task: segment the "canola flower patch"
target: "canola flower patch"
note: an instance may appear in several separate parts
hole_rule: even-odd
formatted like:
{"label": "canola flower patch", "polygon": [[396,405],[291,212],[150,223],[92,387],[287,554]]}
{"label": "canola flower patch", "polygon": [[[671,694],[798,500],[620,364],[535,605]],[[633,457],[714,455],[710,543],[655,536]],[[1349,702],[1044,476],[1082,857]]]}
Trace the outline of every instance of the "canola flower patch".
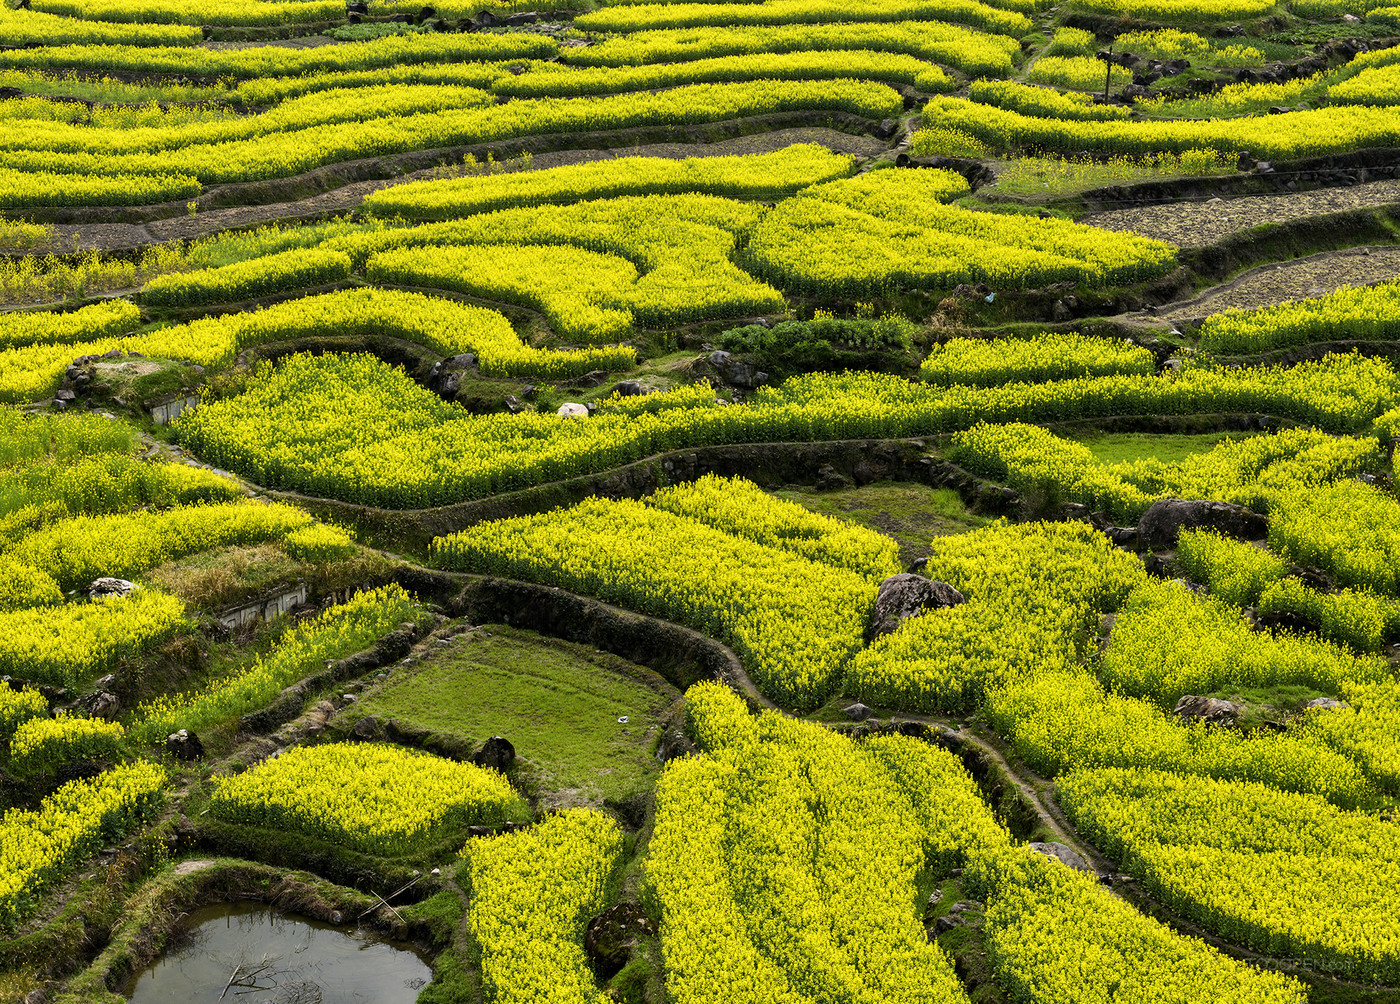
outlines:
{"label": "canola flower patch", "polygon": [[1225,780],[1256,782],[1284,790],[1316,795],[1338,806],[1353,808],[1375,799],[1374,773],[1363,768],[1365,761],[1342,746],[1340,727],[1331,733],[1294,730],[1250,736],[1235,730],[1182,725],[1153,703],[1106,690],[1096,678],[1081,667],[1037,672],[989,692],[982,709],[988,720],[1028,765],[1047,777],[1070,770],[1114,767],[1150,769]]}
{"label": "canola flower patch", "polygon": [[741,537],[797,554],[807,559],[851,571],[877,582],[900,571],[897,543],[873,530],[813,512],[798,504],[777,499],[744,478],[724,478],[711,474],[685,484],[658,490],[646,498],[648,504]]}
{"label": "canola flower patch", "polygon": [[1089,95],[1073,92],[1062,92],[1049,87],[1027,85],[1009,81],[977,80],[969,87],[969,97],[976,102],[1010,110],[1025,115],[1056,119],[1105,121],[1128,118],[1128,108],[1114,105],[1094,104]]}
{"label": "canola flower patch", "polygon": [[[0,120],[0,139],[8,160],[52,154],[61,162],[64,155],[98,157],[103,163],[133,154],[163,154],[173,161],[191,148],[229,144],[266,137],[285,139],[287,134],[342,123],[411,116],[435,108],[448,110],[479,108],[492,102],[490,95],[479,88],[400,84],[338,89],[306,94],[280,103],[261,114],[237,115],[223,111],[181,123],[165,114],[150,124],[135,124],[116,120],[107,125],[76,125],[68,120]],[[71,173],[113,174],[99,163],[95,171]]]}
{"label": "canola flower patch", "polygon": [[[1343,812],[1315,798],[1244,783],[1186,779],[1170,774],[1136,770],[1109,770],[1071,774],[1057,781],[1056,794],[1076,826],[1141,880],[1154,895],[1211,931],[1277,957],[1307,957],[1324,968],[1357,979],[1393,983],[1397,974],[1397,919],[1388,894],[1400,880],[1400,825],[1388,820]],[[1239,887],[1210,881],[1224,869],[1239,879]]]}
{"label": "canola flower patch", "polygon": [[1309,734],[1355,761],[1380,788],[1391,795],[1400,794],[1400,683],[1389,681],[1349,685],[1344,690],[1347,706],[1337,709],[1311,711],[1307,725]]}
{"label": "canola flower patch", "polygon": [[487,522],[433,541],[433,561],[441,567],[494,574],[559,586],[687,625],[733,643],[763,692],[789,706],[813,708],[839,686],[847,661],[861,647],[861,634],[875,598],[875,585],[858,574],[809,559],[637,501],[592,498],[574,507],[540,515]]}
{"label": "canola flower patch", "polygon": [[30,720],[45,718],[49,713],[48,702],[38,690],[28,687],[17,689],[7,687],[0,691],[0,743],[8,745],[16,729]]}
{"label": "canola flower patch", "polygon": [[[1099,121],[1061,120],[1027,115],[958,98],[933,97],[924,108],[925,120],[967,134],[997,150],[1025,149],[1051,152],[1142,155],[1163,152],[1178,153],[1209,148],[1221,153],[1251,152],[1254,156],[1285,160],[1396,144],[1400,139],[1393,109],[1352,106],[1294,111],[1280,116],[1187,120]],[[909,155],[916,157],[930,151],[915,132]]]}
{"label": "canola flower patch", "polygon": [[91,456],[68,462],[47,459],[0,470],[0,538],[10,550],[29,534],[57,521],[77,516],[127,512],[140,506],[166,506],[235,501],[241,493],[237,483],[210,470],[178,464],[139,460],[129,455],[116,453]]}
{"label": "canola flower patch", "polygon": [[[942,950],[927,940],[914,907],[916,881],[924,867],[959,863],[976,841],[1006,839],[955,758],[902,737],[883,739],[870,751],[818,727],[767,714],[749,722],[738,699],[715,684],[700,684],[687,695],[695,718],[719,717],[749,726],[722,733],[715,725],[701,728],[716,739],[705,757],[678,759],[669,763],[657,790],[657,822],[646,872],[662,909],[661,937],[668,991],[678,1003],[732,1001],[804,1002],[831,999],[955,1002],[968,1000]],[[906,794],[905,782],[931,790],[931,797]]]}
{"label": "canola flower patch", "polygon": [[341,281],[350,274],[350,260],[345,254],[327,249],[313,248],[291,250],[221,267],[160,276],[147,283],[140,293],[143,302],[163,306],[186,306],[251,299],[269,294]]}
{"label": "canola flower patch", "polygon": [[171,559],[220,546],[257,543],[278,539],[311,523],[311,516],[289,505],[238,502],[190,506],[112,515],[78,516],[48,525],[28,535],[7,552],[12,559],[49,571],[64,589],[84,586],[102,575],[130,578]]}
{"label": "canola flower patch", "polygon": [[1030,19],[1018,11],[1003,10],[974,0],[847,0],[837,7],[828,0],[766,0],[753,3],[722,3],[715,2],[620,4],[592,11],[575,19],[575,26],[585,31],[629,33],[661,28],[685,28],[748,25],[824,24],[834,21],[864,22],[938,21],[969,26],[994,33],[1019,37],[1031,27]]}
{"label": "canola flower patch", "polygon": [[910,55],[857,49],[847,50],[838,49],[812,52],[770,53],[723,56],[674,64],[646,64],[639,66],[586,69],[546,64],[522,75],[503,77],[492,85],[493,92],[518,98],[537,98],[619,93],[687,84],[756,80],[813,80],[836,79],[874,80],[911,85],[922,92],[937,93],[953,90],[956,86],[942,69]]}
{"label": "canola flower patch", "polygon": [[860,743],[767,712],[751,719],[739,699],[716,684],[704,682],[687,693],[687,711],[707,755],[671,761],[658,787],[656,825],[647,872],[662,910],[661,938],[669,991],[678,1002],[732,1000],[799,1002],[832,999],[831,986],[849,988],[850,999],[965,1001],[965,990],[948,976],[946,957],[919,936],[904,942],[911,895],[900,892],[920,870],[935,877],[964,866],[964,885],[987,902],[985,928],[998,980],[1030,1002],[1101,1001],[1125,985],[1143,1000],[1189,1004],[1207,982],[1221,1000],[1267,1004],[1302,1004],[1304,988],[1289,978],[1256,970],[1144,916],[1090,877],[1017,847],[987,806],[955,755],[897,735]]}
{"label": "canola flower patch", "polygon": [[60,605],[64,599],[62,592],[53,578],[42,570],[0,557],[0,612],[43,606]]}
{"label": "canola flower patch", "polygon": [[1119,613],[1108,649],[1102,655],[1102,676],[1106,685],[1135,696],[1149,697],[1170,708],[1184,694],[1211,693],[1227,686],[1261,687],[1303,685],[1329,693],[1338,693],[1346,683],[1376,682],[1389,676],[1383,659],[1358,656],[1328,642],[1283,634],[1276,636],[1254,632],[1238,608],[1213,596],[1202,598],[1172,582],[1144,582],[1130,595]]}
{"label": "canola flower patch", "polygon": [[1230,957],[1198,939],[1178,934],[1164,923],[1145,916],[1088,875],[1027,851],[1015,850],[993,861],[991,869],[1001,892],[989,901],[985,924],[989,956],[1000,981],[1014,999],[1032,1004],[1092,1004],[1112,995],[1134,1000],[1179,1004],[1199,1001],[1201,986],[1209,986],[1212,1000],[1234,1004],[1301,1004],[1308,999],[1305,986],[1288,976],[1259,969]]}
{"label": "canola flower patch", "polygon": [[[1369,340],[1390,340],[1400,334],[1400,283],[1391,282],[1374,286],[1346,287],[1326,296],[1281,304],[1254,310],[1231,310],[1211,315],[1200,326],[1200,345],[1202,351],[1222,353],[1250,353],[1320,341]],[[1400,73],[1399,66],[1391,68]]]}
{"label": "canola flower patch", "polygon": [[[480,214],[461,220],[348,235],[327,243],[377,275],[389,251],[464,245],[566,246],[626,260],[637,268],[637,280],[619,292],[620,304],[642,325],[665,325],[722,317],[781,312],[787,305],[779,291],[743,271],[734,261],[740,239],[764,213],[761,206],[706,194],[634,196],[590,200],[570,206],[521,207]],[[446,278],[423,279],[466,288],[477,281],[470,275],[452,275],[450,268],[434,265],[433,251],[425,250],[417,257],[397,255],[390,259],[407,280],[420,273],[447,273]],[[537,303],[552,295],[556,279],[551,268],[549,277],[539,276],[528,296]],[[616,262],[605,270],[597,258],[578,257],[593,264],[586,270],[595,276],[600,269],[615,276],[607,285],[623,283],[627,272]],[[498,273],[490,288],[507,290],[512,284]],[[443,250],[438,253],[457,262],[465,252]],[[506,256],[506,251],[480,252]]]}
{"label": "canola flower patch", "polygon": [[[142,137],[105,133],[70,135],[57,126],[31,146],[26,133],[16,138],[19,147],[0,153],[0,169],[84,176],[187,174],[203,184],[246,182],[288,177],[338,162],[429,149],[502,141],[518,137],[643,127],[691,125],[751,116],[814,110],[843,112],[879,121],[902,110],[901,96],[887,85],[853,80],[803,81],[760,80],[736,83],[700,84],[616,96],[522,100],[496,106],[488,93],[474,89],[418,86],[395,87],[409,104],[401,108],[370,96],[371,88],[352,88],[339,99],[330,91],[293,99],[265,114],[190,127],[190,134],[167,128]],[[448,89],[460,92],[457,101],[444,112],[414,110],[413,105],[437,107]],[[300,120],[289,119],[294,109],[305,113]],[[284,120],[286,128],[270,131],[277,120]]]}
{"label": "canola flower patch", "polygon": [[486,769],[383,743],[333,744],[293,747],[243,773],[217,780],[211,799],[211,813],[226,822],[296,831],[379,855],[400,855],[463,831],[467,825],[500,823],[523,813],[526,804],[502,775]]}
{"label": "canola flower patch", "polygon": [[374,282],[445,289],[530,307],[542,311],[553,329],[564,338],[592,344],[615,343],[632,334],[633,313],[625,307],[639,278],[636,267],[624,258],[566,246],[477,245],[398,249],[377,254],[368,261],[365,274]]}
{"label": "canola flower patch", "polygon": [[118,723],[60,714],[57,718],[37,717],[21,723],[15,731],[10,744],[11,768],[20,775],[30,775],[42,772],[56,772],[69,763],[85,760],[119,761],[124,751],[125,729]]}
{"label": "canola flower patch", "polygon": [[[1054,421],[1103,415],[1253,412],[1294,417],[1337,433],[1367,427],[1400,396],[1400,380],[1385,362],[1350,354],[1294,366],[1231,370],[1196,368],[1168,376],[1120,375],[988,388],[934,388],[875,373],[810,374],[757,390],[743,406],[661,408],[642,414],[603,414],[582,422],[562,422],[551,414],[470,416],[420,387],[403,373],[365,356],[298,356],[262,371],[243,395],[207,404],[176,422],[182,441],[213,465],[237,472],[260,485],[394,508],[429,507],[614,467],[666,450],[721,443],[908,437],[969,428],[979,422]],[[1355,448],[1341,439],[1343,457],[1356,458]],[[269,410],[280,416],[276,425],[264,421]]]}
{"label": "canola flower patch", "polygon": [[1383,461],[1374,440],[1362,437],[1341,437],[1292,428],[1272,435],[1225,441],[1210,450],[1169,464],[1152,457],[1114,464],[1100,463],[1086,446],[1021,421],[998,424],[980,423],[954,435],[950,453],[961,465],[1049,502],[1060,498],[1106,511],[1126,521],[1136,521],[1153,501],[1160,498],[1208,498],[1234,502],[1265,513],[1275,510],[1300,486],[1324,485],[1379,467]]}
{"label": "canola flower patch", "polygon": [[953,338],[931,351],[920,366],[921,377],[940,386],[963,385],[981,386],[1134,373],[1151,374],[1156,371],[1151,351],[1134,343],[1074,334],[1048,334],[1028,339],[994,338]]}
{"label": "canola flower patch", "polygon": [[0,470],[48,458],[57,461],[68,461],[110,453],[132,453],[139,441],[134,430],[128,425],[93,414],[52,414],[24,412],[0,404]]}
{"label": "canola flower patch", "polygon": [[576,66],[618,67],[712,59],[729,55],[863,49],[905,54],[957,69],[971,77],[1010,77],[1021,49],[1015,38],[944,22],[910,20],[880,23],[793,24],[789,25],[727,25],[686,29],[664,28],[607,36],[589,47],[565,49],[560,54],[565,63]]}
{"label": "canola flower patch", "polygon": [[1298,487],[1328,485],[1378,468],[1384,460],[1372,438],[1339,436],[1298,428],[1236,440],[1228,439],[1210,450],[1170,464],[1151,457],[1109,466],[1128,482],[1157,497],[1222,498],[1265,513],[1274,513],[1287,491]]}
{"label": "canola flower patch", "polygon": [[1300,579],[1286,578],[1265,587],[1257,603],[1259,615],[1287,614],[1300,619],[1328,639],[1363,653],[1379,653],[1386,642],[1400,633],[1400,602],[1362,589],[1342,589],[1325,593],[1308,588]]}
{"label": "canola flower patch", "polygon": [[1209,587],[1212,595],[1240,607],[1252,606],[1259,602],[1261,595],[1280,581],[1288,571],[1288,563],[1264,549],[1211,531],[1199,530],[1182,530],[1178,538],[1177,559],[1192,580]]}
{"label": "canola flower patch", "polygon": [[1341,585],[1368,589],[1390,597],[1400,597],[1400,509],[1395,498],[1359,481],[1339,480],[1328,484],[1296,489],[1281,497],[1270,518],[1269,543],[1273,550],[1298,564],[1319,566],[1330,572]]}
{"label": "canola flower patch", "polygon": [[498,1004],[550,1001],[602,1004],[611,999],[600,992],[583,945],[587,923],[605,908],[607,890],[623,849],[623,836],[615,821],[592,810],[574,808],[552,815],[528,830],[470,841],[462,853],[468,860],[472,904],[470,930],[480,952],[485,998]]}
{"label": "canola flower patch", "polygon": [[1121,87],[1132,82],[1132,71],[1114,64],[1107,69],[1104,63],[1090,56],[1045,56],[1035,62],[1026,78],[1032,83],[1049,84],[1084,91],[1101,90],[1105,85]]}
{"label": "canola flower patch", "polygon": [[[155,43],[160,47],[138,47],[133,44],[95,44],[74,39],[67,45],[54,40],[38,47],[0,52],[0,66],[20,68],[57,68],[106,72],[119,71],[247,80],[297,76],[311,81],[324,74],[389,68],[401,64],[427,64],[551,57],[557,53],[557,45],[540,35],[479,33],[426,33],[391,36],[359,42],[302,48],[258,46],[232,48],[178,47],[172,42]],[[197,43],[202,33],[192,28],[158,28]]]}
{"label": "canola flower patch", "polygon": [[1038,426],[1021,423],[994,424],[980,423],[968,430],[955,434],[950,454],[962,466],[1013,486],[1025,493],[1042,496],[1049,501],[1061,497],[1128,518],[1138,515],[1151,504],[1152,497],[1098,461],[1086,446],[1054,435]]}
{"label": "canola flower patch", "polygon": [[348,532],[339,527],[317,523],[292,531],[282,542],[285,551],[300,560],[311,562],[327,562],[351,557],[356,551],[356,545]]}
{"label": "canola flower patch", "polygon": [[0,349],[39,344],[70,344],[75,342],[119,336],[133,330],[140,322],[140,311],[133,303],[120,299],[114,299],[68,312],[13,312],[0,314]]}
{"label": "canola flower patch", "polygon": [[164,24],[261,26],[340,20],[345,15],[336,0],[31,0],[31,9],[81,20],[125,24]]}
{"label": "canola flower patch", "polygon": [[12,931],[23,918],[36,909],[45,890],[106,843],[119,838],[153,817],[162,801],[166,772],[155,764],[139,761],[119,767],[94,779],[70,781],[44,800],[36,811],[8,808],[0,822],[0,857],[7,865],[0,873],[0,925]]}
{"label": "canola flower patch", "polygon": [[881,636],[853,660],[846,687],[868,703],[924,712],[958,711],[978,703],[986,691],[1031,673],[1070,666],[1087,657],[1100,612],[1113,611],[1145,575],[1138,559],[1114,548],[1103,535],[1082,524],[1026,524],[1018,526],[999,524],[935,541],[924,572],[961,590],[967,602],[907,618],[895,632]]}
{"label": "canola flower patch", "polygon": [[342,604],[330,608],[282,634],[268,654],[200,690],[153,698],[137,707],[129,731],[134,742],[156,744],[180,728],[197,731],[235,718],[270,704],[285,687],[325,668],[326,663],[368,648],[404,622],[416,619],[421,611],[401,586],[393,584],[376,589],[361,591]]}
{"label": "canola flower patch", "polygon": [[696,193],[751,200],[785,197],[806,186],[849,176],[854,161],[815,144],[796,144],[774,153],[745,156],[690,157],[681,159],[653,157],[627,157],[533,171],[414,182],[381,189],[365,197],[365,205],[379,212],[417,220],[443,220],[501,209],[547,204],[564,204],[622,196]]}
{"label": "canola flower patch", "polygon": [[11,46],[62,46],[73,45],[102,46],[112,45],[138,47],[153,46],[192,46],[202,41],[202,33],[197,27],[159,24],[120,24],[86,21],[30,9],[15,9],[7,5],[0,9],[0,33]]}
{"label": "canola flower patch", "polygon": [[[392,64],[373,69],[341,69],[310,73],[303,76],[275,76],[243,80],[221,95],[221,100],[230,106],[241,105],[246,109],[268,106],[305,94],[340,88],[377,86],[388,84],[436,84],[489,90],[501,78],[510,74],[510,62],[428,63]],[[383,41],[414,38],[428,39],[445,37],[425,34],[391,36]],[[478,37],[490,39],[527,39],[531,36],[486,35]],[[270,46],[236,51],[259,53]]]}
{"label": "canola flower patch", "polygon": [[537,349],[522,342],[507,319],[497,311],[408,291],[361,288],[302,297],[257,310],[203,317],[187,323],[152,330],[125,340],[110,339],[0,351],[0,400],[30,400],[54,391],[71,361],[77,354],[100,354],[115,348],[156,358],[190,359],[205,366],[227,365],[244,348],[265,342],[320,336],[331,330],[343,335],[386,335],[416,342],[444,356],[475,352],[483,371],[495,375],[568,377],[599,369],[620,369],[636,360],[632,347],[614,346],[555,351]]}
{"label": "canola flower patch", "polygon": [[1194,24],[1249,20],[1266,16],[1275,9],[1275,0],[1073,0],[1072,6],[1077,10],[1112,17],[1127,18],[1150,23],[1175,24]]}
{"label": "canola flower patch", "polygon": [[962,177],[944,170],[875,171],[857,178],[816,186],[781,204],[754,228],[743,261],[751,272],[791,291],[823,297],[862,296],[911,289],[946,289],[961,283],[985,282],[996,287],[1028,287],[1068,281],[1099,285],[1133,282],[1158,276],[1175,266],[1175,250],[1166,244],[1129,234],[1106,232],[1059,219],[975,212],[947,203],[968,191]]}
{"label": "canola flower patch", "polygon": [[142,589],[125,598],[71,603],[58,606],[39,606],[0,613],[0,672],[21,679],[70,687],[113,667],[121,658],[136,655],[175,632],[184,624],[184,605],[179,599],[156,590]]}

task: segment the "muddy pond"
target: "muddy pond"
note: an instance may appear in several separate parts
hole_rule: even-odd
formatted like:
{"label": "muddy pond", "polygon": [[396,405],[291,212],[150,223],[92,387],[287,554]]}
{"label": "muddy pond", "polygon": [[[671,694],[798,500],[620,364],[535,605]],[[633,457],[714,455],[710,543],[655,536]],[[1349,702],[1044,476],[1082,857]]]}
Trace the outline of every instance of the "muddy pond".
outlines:
{"label": "muddy pond", "polygon": [[255,903],[216,904],[192,912],[183,925],[184,932],[158,960],[134,976],[125,990],[132,1004],[212,1004],[220,1000],[251,1004],[412,1004],[432,975],[429,966],[411,945],[383,941],[347,927],[336,927]]}

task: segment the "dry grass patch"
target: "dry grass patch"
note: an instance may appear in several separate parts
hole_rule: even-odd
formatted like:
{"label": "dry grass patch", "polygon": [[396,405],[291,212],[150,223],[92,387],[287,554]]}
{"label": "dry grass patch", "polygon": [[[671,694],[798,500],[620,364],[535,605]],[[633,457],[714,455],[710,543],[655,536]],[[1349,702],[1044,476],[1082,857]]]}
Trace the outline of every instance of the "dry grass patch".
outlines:
{"label": "dry grass patch", "polygon": [[305,581],[311,594],[322,594],[380,580],[393,568],[393,562],[377,552],[359,548],[351,557],[320,563],[301,561],[287,554],[279,543],[219,548],[166,563],[151,571],[146,577],[149,582],[176,595],[192,608],[214,610],[267,596]]}

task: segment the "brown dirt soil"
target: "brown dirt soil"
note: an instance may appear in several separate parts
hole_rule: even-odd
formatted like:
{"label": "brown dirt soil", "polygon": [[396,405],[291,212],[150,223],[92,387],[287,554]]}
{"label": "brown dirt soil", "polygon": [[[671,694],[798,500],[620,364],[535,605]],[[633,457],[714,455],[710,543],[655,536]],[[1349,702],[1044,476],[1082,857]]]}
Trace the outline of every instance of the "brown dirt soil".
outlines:
{"label": "brown dirt soil", "polygon": [[[194,216],[183,215],[142,224],[114,223],[54,224],[55,246],[66,249],[128,250],[179,239],[190,240],[232,229],[311,218],[355,210],[369,193],[398,184],[431,178],[436,168],[412,172],[396,178],[353,182],[321,194],[291,202],[202,210]],[[870,136],[854,135],[823,127],[795,127],[708,143],[667,143],[605,149],[564,150],[534,154],[529,168],[534,170],[629,156],[647,156],[673,158],[738,155],[771,152],[796,143],[819,143],[835,151],[868,158],[886,150],[886,144]],[[515,161],[507,161],[507,170],[520,170]]]}
{"label": "brown dirt soil", "polygon": [[188,875],[215,866],[217,862],[211,859],[200,859],[183,861],[176,865],[174,872],[175,875],[180,876]]}
{"label": "brown dirt soil", "polygon": [[1217,198],[1197,203],[1182,202],[1114,211],[1084,217],[1081,222],[1112,231],[1132,231],[1145,236],[1170,242],[1182,248],[1198,248],[1213,244],[1241,230],[1260,225],[1400,203],[1400,180],[1387,180],[1353,186],[1323,189],[1286,195],[1248,196],[1226,200]]}
{"label": "brown dirt soil", "polygon": [[335,44],[336,40],[327,35],[318,34],[287,39],[277,39],[265,41],[253,41],[231,42],[207,41],[200,47],[212,50],[233,50],[249,48],[273,46],[297,49],[314,48],[329,44]]}
{"label": "brown dirt soil", "polygon": [[[1273,305],[1289,300],[1305,299],[1325,295],[1345,286],[1358,286],[1391,280],[1400,276],[1400,247],[1373,246],[1318,254],[1304,258],[1253,269],[1224,284],[1206,290],[1193,299],[1161,308],[1154,316],[1159,319],[1181,319],[1202,317],[1232,308],[1249,309]],[[1150,319],[1148,315],[1138,315],[1142,320]]]}

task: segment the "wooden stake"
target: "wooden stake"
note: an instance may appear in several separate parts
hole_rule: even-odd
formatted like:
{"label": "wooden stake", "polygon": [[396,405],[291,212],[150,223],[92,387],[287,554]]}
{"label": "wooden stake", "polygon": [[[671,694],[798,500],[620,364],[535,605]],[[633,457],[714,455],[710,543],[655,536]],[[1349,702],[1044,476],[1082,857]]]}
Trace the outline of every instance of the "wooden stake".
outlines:
{"label": "wooden stake", "polygon": [[233,972],[230,977],[228,982],[217,1000],[222,1001],[237,977],[242,966],[241,962],[234,967]]}
{"label": "wooden stake", "polygon": [[389,894],[388,898],[383,897],[376,893],[374,894],[378,902],[357,916],[357,920],[361,919],[368,914],[375,910],[380,903],[387,907],[403,922],[403,919],[389,903],[388,901],[396,897],[420,881],[423,876],[420,875],[405,885]]}

